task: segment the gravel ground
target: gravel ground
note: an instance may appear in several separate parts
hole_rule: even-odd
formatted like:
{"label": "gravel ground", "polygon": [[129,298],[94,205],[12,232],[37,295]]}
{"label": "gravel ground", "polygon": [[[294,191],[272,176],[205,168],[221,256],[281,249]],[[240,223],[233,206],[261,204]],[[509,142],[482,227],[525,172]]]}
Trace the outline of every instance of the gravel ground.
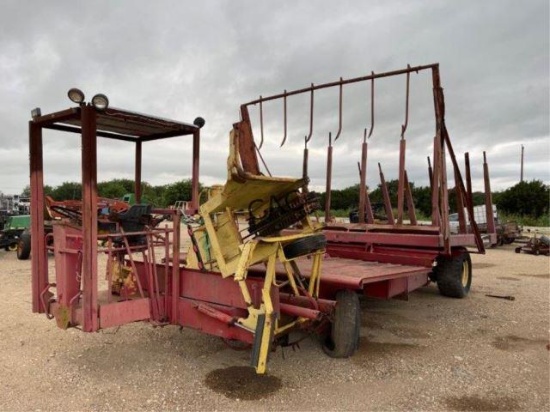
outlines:
{"label": "gravel ground", "polygon": [[[14,252],[0,252],[1,316],[0,323],[0,410],[305,410],[550,410],[549,350],[549,257],[514,254],[514,244],[488,251],[487,255],[473,255],[474,281],[470,297],[460,300],[441,297],[433,284],[411,294],[408,302],[362,299],[361,347],[352,358],[339,360],[328,358],[314,339],[305,339],[297,350],[279,348],[271,357],[268,376],[255,376],[248,367],[249,353],[230,350],[220,339],[176,327],[156,328],[144,323],[88,334],[75,329],[61,330],[44,316],[31,313],[30,261],[17,261]],[[492,298],[485,294],[514,295],[515,301]]]}

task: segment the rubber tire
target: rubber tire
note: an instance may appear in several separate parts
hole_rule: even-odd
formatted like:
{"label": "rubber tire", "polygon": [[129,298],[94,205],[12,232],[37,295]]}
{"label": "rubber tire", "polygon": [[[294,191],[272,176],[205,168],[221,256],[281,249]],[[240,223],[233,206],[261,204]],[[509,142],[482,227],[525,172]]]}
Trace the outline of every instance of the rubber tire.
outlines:
{"label": "rubber tire", "polygon": [[329,334],[324,338],[323,345],[323,351],[329,356],[335,358],[346,358],[352,356],[359,344],[359,338],[361,318],[361,313],[358,295],[354,291],[348,290],[342,290],[336,293],[336,305],[334,319]]}
{"label": "rubber tire", "polygon": [[309,254],[321,249],[325,249],[326,245],[326,237],[322,234],[318,234],[300,238],[291,243],[284,246],[283,249],[286,259],[292,259],[301,256]]}
{"label": "rubber tire", "polygon": [[29,233],[23,233],[19,239],[17,246],[17,258],[20,260],[26,260],[29,258],[31,251],[31,237]]}
{"label": "rubber tire", "polygon": [[[437,257],[437,264],[433,269],[437,283],[441,295],[456,298],[463,298],[467,296],[470,290],[472,281],[472,265],[470,256],[467,251],[463,251],[450,257],[442,256]],[[467,278],[465,283],[463,283],[463,271],[466,270]]]}

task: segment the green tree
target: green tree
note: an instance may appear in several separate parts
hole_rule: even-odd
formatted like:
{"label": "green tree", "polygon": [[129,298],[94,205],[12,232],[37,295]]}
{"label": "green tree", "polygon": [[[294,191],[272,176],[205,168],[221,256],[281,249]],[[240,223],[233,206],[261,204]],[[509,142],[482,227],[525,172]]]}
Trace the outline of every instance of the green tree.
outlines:
{"label": "green tree", "polygon": [[173,205],[176,201],[181,200],[187,201],[191,200],[192,188],[192,181],[189,179],[185,179],[165,186],[162,197],[162,204],[165,206]]}
{"label": "green tree", "polygon": [[60,185],[54,188],[51,195],[55,200],[74,200],[74,199],[78,200],[82,198],[82,194],[81,183],[73,182],[65,182]]}
{"label": "green tree", "polygon": [[[26,185],[28,186],[25,186],[21,194],[21,198],[22,197],[30,198],[31,194],[31,192],[30,185]],[[48,185],[44,185],[44,195],[49,195],[51,196],[53,192],[53,190],[52,186]]]}
{"label": "green tree", "polygon": [[521,182],[505,190],[496,197],[498,201],[496,204],[498,208],[505,212],[522,216],[529,216],[537,218],[548,214],[549,210],[550,190],[550,186],[546,185],[541,181],[537,180],[533,180],[529,182]]}

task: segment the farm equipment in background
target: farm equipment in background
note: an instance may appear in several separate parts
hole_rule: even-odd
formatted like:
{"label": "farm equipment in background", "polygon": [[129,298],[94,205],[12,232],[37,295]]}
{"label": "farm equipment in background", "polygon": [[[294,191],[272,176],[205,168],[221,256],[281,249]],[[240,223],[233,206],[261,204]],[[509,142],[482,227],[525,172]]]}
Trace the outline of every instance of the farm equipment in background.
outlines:
{"label": "farm equipment in background", "polygon": [[[45,240],[47,247],[52,249],[53,245],[53,222],[61,220],[69,220],[79,225],[82,213],[82,201],[78,200],[70,200],[56,201],[50,196],[45,196],[45,210],[43,215]],[[113,216],[126,211],[130,206],[126,202],[105,198],[98,198],[97,208],[99,228],[104,231],[109,229]],[[17,237],[17,242],[11,246],[11,250],[16,250],[18,260],[28,260],[31,254],[31,235],[30,214],[24,217],[24,223],[21,227]]]}
{"label": "farm equipment in background", "polygon": [[[489,234],[488,215],[486,205],[480,205],[473,207],[474,218],[483,237],[487,239],[489,244],[493,246],[513,243],[514,241],[522,236],[522,229],[515,221],[507,222],[501,222],[498,214],[496,205],[492,205],[492,214],[494,221],[494,230],[496,233],[496,239],[495,243],[490,243]],[[454,213],[449,215],[450,227],[451,233],[459,233],[459,213]],[[469,232],[472,230],[468,219],[466,221],[466,228]],[[462,212],[467,215],[466,209]]]}
{"label": "farm equipment in background", "polygon": [[[199,205],[199,160],[201,117],[189,124],[107,107],[84,102],[83,92],[72,88],[68,95],[79,106],[32,119],[29,124],[32,205],[32,262],[33,312],[48,314],[62,328],[80,326],[85,333],[138,321],[148,321],[156,326],[179,325],[220,337],[229,344],[241,343],[251,347],[251,363],[258,373],[265,373],[270,352],[278,346],[292,345],[291,332],[320,335],[324,351],[331,357],[350,357],[359,345],[360,319],[359,294],[381,298],[406,298],[408,293],[435,280],[443,295],[461,298],[468,294],[473,276],[468,245],[485,252],[473,215],[469,162],[466,155],[466,180],[464,184],[444,122],[444,102],[437,63],[319,85],[256,100],[240,106],[241,120],[234,124],[229,137],[228,177],[224,185],[210,188],[207,201]],[[332,148],[342,129],[342,86],[369,80],[372,85],[371,104],[374,117],[374,79],[404,75],[407,79],[407,116],[410,74],[428,70],[432,73],[436,123],[434,146],[434,168],[429,171],[432,193],[432,222],[426,226],[417,224],[405,167],[405,123],[401,132],[397,218],[385,191],[386,223],[375,223],[366,188],[366,133],[362,144],[359,224],[329,224]],[[40,217],[44,210],[42,140],[44,128],[81,134],[83,198],[80,211],[62,209],[71,218],[53,222],[54,281],[48,274],[44,222]],[[184,217],[179,209],[157,209],[140,204],[142,144],[175,136],[191,136],[193,145],[191,173],[192,197]],[[286,98],[303,93],[311,94],[310,131],[304,152],[302,177],[275,177],[270,174],[260,152],[264,141],[262,107],[267,101],[284,100],[284,143],[286,142]],[[102,231],[97,198],[97,136],[134,143],[135,150],[135,205],[109,221],[110,230]],[[340,91],[339,130],[333,142],[330,137],[327,158],[327,202],[322,206],[308,188],[308,142],[312,135],[314,91],[337,86]],[[460,216],[459,234],[450,233],[448,218],[448,194],[445,162],[448,154],[452,160],[458,204],[465,206],[474,231],[465,230],[465,216]],[[174,222],[182,222],[191,242],[187,250],[181,251],[180,223],[160,228],[150,218],[154,213],[172,216]],[[261,140],[256,144],[248,108],[259,104]],[[326,224],[316,223],[309,215],[324,205]],[[105,282],[98,275],[98,254],[107,259]],[[248,219],[242,229],[236,216],[244,212]],[[486,191],[489,185],[486,160],[484,164]],[[405,204],[410,223],[404,223]],[[383,191],[386,183],[379,165]],[[262,173],[259,160],[263,162],[266,174]]]}
{"label": "farm equipment in background", "polygon": [[0,231],[0,249],[4,248],[3,249],[7,251],[13,251],[17,250],[18,244],[22,235],[25,231],[29,229],[30,225],[30,215],[17,215],[15,216],[9,216],[6,220],[4,227],[4,229]]}
{"label": "farm equipment in background", "polygon": [[550,256],[550,239],[548,236],[542,235],[537,236],[536,232],[532,237],[530,237],[525,245],[514,248],[516,253],[521,253],[521,252],[538,256],[539,255],[543,255]]}

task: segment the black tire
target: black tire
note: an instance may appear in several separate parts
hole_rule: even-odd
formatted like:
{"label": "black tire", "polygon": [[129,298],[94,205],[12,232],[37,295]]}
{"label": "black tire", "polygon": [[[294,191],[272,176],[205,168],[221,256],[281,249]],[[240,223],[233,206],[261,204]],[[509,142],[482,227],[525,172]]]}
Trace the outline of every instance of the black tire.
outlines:
{"label": "black tire", "polygon": [[515,249],[515,253],[520,253],[521,251],[521,247],[516,247]]}
{"label": "black tire", "polygon": [[472,268],[471,259],[469,253],[463,250],[456,254],[454,254],[450,257],[440,255],[437,259],[437,264],[433,269],[440,293],[444,296],[456,298],[463,298],[467,296],[470,290],[472,279]]}
{"label": "black tire", "polygon": [[284,246],[283,249],[286,259],[292,259],[301,256],[309,254],[326,247],[326,237],[322,234],[318,234],[298,239],[291,243]]}
{"label": "black tire", "polygon": [[20,260],[26,260],[29,258],[31,251],[31,237],[29,233],[23,233],[19,239],[17,246],[17,258]]}
{"label": "black tire", "polygon": [[335,358],[346,358],[352,356],[359,344],[360,323],[361,317],[360,305],[358,295],[354,292],[350,290],[340,290],[336,296],[336,305],[334,317],[329,334],[324,338],[323,347],[324,352],[329,356]]}

